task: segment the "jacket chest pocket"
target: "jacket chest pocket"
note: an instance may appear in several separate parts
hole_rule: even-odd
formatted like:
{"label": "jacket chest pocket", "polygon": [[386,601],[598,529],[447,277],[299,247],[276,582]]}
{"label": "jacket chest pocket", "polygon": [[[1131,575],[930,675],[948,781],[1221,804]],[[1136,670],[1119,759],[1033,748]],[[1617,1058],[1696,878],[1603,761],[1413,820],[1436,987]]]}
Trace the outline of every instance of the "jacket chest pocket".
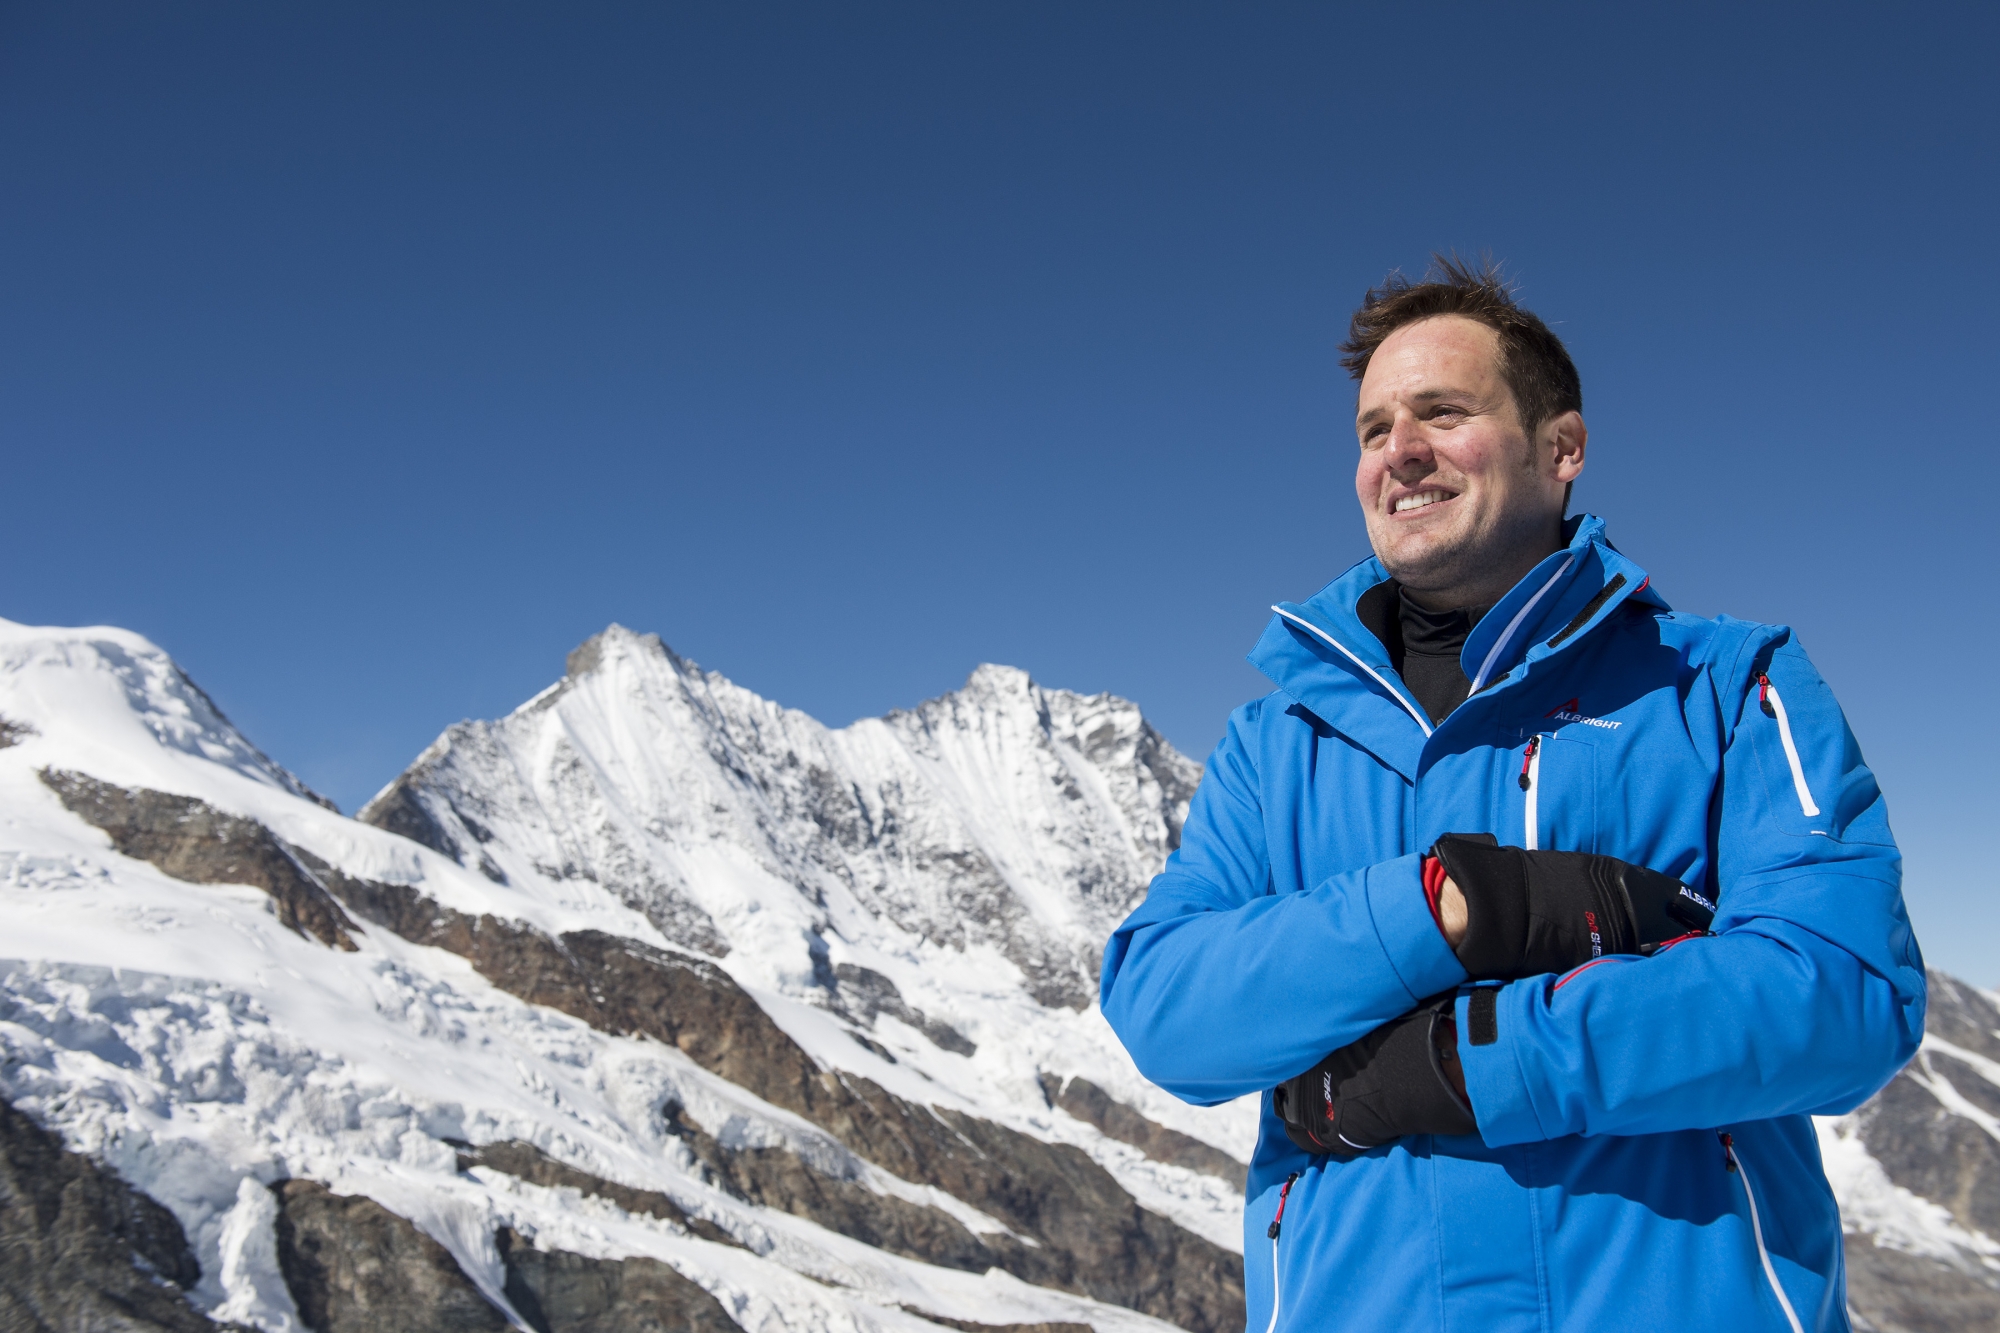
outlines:
{"label": "jacket chest pocket", "polygon": [[1514,801],[1504,802],[1515,809],[1513,828],[1503,828],[1501,840],[1532,849],[1586,852],[1598,851],[1597,766],[1599,759],[1597,748],[1589,743],[1538,732],[1516,750],[1521,760]]}

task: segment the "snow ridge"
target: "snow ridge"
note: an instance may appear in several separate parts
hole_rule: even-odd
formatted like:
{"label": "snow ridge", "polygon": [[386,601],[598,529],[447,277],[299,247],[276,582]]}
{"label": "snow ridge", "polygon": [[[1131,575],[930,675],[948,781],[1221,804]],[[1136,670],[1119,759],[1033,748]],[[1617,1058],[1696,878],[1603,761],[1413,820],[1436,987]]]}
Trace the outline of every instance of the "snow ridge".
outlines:
{"label": "snow ridge", "polygon": [[455,725],[360,816],[418,837],[496,879],[559,900],[581,881],[605,887],[678,943],[718,957],[739,948],[762,962],[764,984],[799,995],[826,988],[824,960],[877,921],[900,935],[899,949],[922,939],[955,950],[987,946],[1014,964],[1030,992],[1045,1003],[1086,1009],[1095,992],[1097,950],[1172,848],[1199,772],[1121,699],[1040,689],[1020,670],[985,665],[955,694],[836,731],[764,699],[674,654],[656,638],[612,627],[572,654],[569,676],[505,719]]}

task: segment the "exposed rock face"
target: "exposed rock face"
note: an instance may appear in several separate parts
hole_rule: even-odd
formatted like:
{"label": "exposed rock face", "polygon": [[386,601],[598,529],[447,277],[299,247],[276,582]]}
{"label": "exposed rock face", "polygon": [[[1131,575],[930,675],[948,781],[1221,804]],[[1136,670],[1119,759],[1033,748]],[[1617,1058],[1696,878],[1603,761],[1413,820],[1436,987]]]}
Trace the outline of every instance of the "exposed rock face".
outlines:
{"label": "exposed rock face", "polygon": [[931,1018],[909,1005],[889,978],[876,971],[850,963],[841,963],[834,968],[837,990],[845,1008],[865,1024],[872,1024],[878,1015],[886,1013],[921,1031],[940,1049],[968,1056],[976,1053],[976,1045],[949,1024]]}
{"label": "exposed rock face", "polygon": [[150,862],[167,875],[190,882],[242,884],[262,888],[271,896],[281,922],[289,929],[347,951],[356,948],[347,931],[352,922],[285,844],[258,823],[229,815],[193,798],[145,790],[130,791],[74,772],[43,770],[42,780],[70,810],[111,836],[114,846],[124,855]]}
{"label": "exposed rock face", "polygon": [[503,1228],[495,1238],[506,1269],[505,1296],[536,1333],[741,1333],[737,1325],[714,1297],[666,1264],[640,1256],[608,1261],[565,1252],[542,1250],[510,1228]]}
{"label": "exposed rock face", "polygon": [[1987,1333],[2000,1326],[2000,1294],[1980,1279],[1945,1263],[1878,1246],[1868,1236],[1850,1235],[1846,1238],[1849,1304],[1858,1333]]}
{"label": "exposed rock face", "polygon": [[741,1248],[741,1241],[706,1218],[692,1217],[665,1193],[628,1186],[602,1178],[551,1158],[533,1145],[515,1140],[462,1149],[458,1155],[461,1170],[475,1165],[489,1167],[542,1187],[575,1189],[581,1194],[604,1199],[631,1213],[654,1217],[708,1240]]}
{"label": "exposed rock face", "polygon": [[1989,1116],[2000,1116],[2000,1089],[1972,1062],[2000,1060],[2000,1013],[1989,998],[1940,973],[1930,972],[1925,1042],[1916,1059],[1857,1116],[1863,1141],[1894,1182],[1946,1208],[1966,1227],[2000,1237],[2000,1143],[1960,1108],[1967,1105]]}
{"label": "exposed rock face", "polygon": [[1039,1242],[1038,1246],[983,1244],[951,1217],[818,1177],[804,1164],[747,1154],[717,1160],[718,1175],[739,1195],[802,1215],[890,1251],[975,1271],[996,1265],[1021,1277],[1144,1311],[1198,1333],[1217,1333],[1242,1322],[1241,1259],[1142,1208],[1098,1165],[1074,1146],[1047,1143],[959,1112],[915,1105],[862,1078],[821,1070],[728,975],[711,963],[595,931],[569,933],[557,941],[490,917],[466,918],[405,888],[364,882],[315,865],[314,869],[357,914],[415,940],[461,953],[497,987],[573,1015],[605,1031],[649,1036],[678,1047],[707,1069],[825,1128],[856,1153],[904,1180],[935,1186]]}
{"label": "exposed rock face", "polygon": [[369,822],[458,861],[464,854],[458,842],[450,836],[417,798],[412,788],[406,782],[399,780],[367,806]]}
{"label": "exposed rock face", "polygon": [[272,1186],[279,1200],[276,1255],[302,1319],[316,1333],[377,1333],[388,1328],[408,1333],[506,1333],[511,1322],[484,1297],[445,1248],[405,1220],[365,1196],[339,1196],[314,1181],[290,1180]]}
{"label": "exposed rock face", "polygon": [[[1076,1266],[1064,1257],[1003,1234],[978,1235],[949,1213],[874,1190],[860,1181],[828,1175],[789,1151],[761,1148],[729,1150],[701,1129],[675,1120],[674,1127],[715,1184],[747,1202],[788,1212],[886,1251],[977,1274],[996,1267],[1030,1281],[1071,1286]],[[528,1144],[504,1143],[467,1151],[462,1161],[494,1168],[544,1186],[568,1187],[609,1200],[632,1212],[651,1214],[689,1227],[694,1233],[736,1245],[735,1239],[701,1219],[691,1219],[668,1197],[607,1182],[552,1159]]]}
{"label": "exposed rock face", "polygon": [[905,1305],[905,1310],[931,1322],[967,1333],[1093,1333],[1091,1325],[1063,1322],[1004,1324],[999,1325],[952,1318],[927,1312]]}
{"label": "exposed rock face", "polygon": [[333,891],[360,916],[417,943],[439,947],[467,958],[488,981],[532,1003],[548,1005],[608,1032],[648,1035],[680,1048],[705,1067],[762,1095],[762,1085],[785,1086],[808,1074],[812,1063],[735,982],[712,963],[599,931],[570,932],[557,940],[489,915],[474,917],[443,907],[410,888],[354,879],[315,861],[308,861]]}
{"label": "exposed rock face", "polygon": [[1932,970],[1924,1044],[1915,1060],[1861,1109],[1837,1123],[1839,1133],[1855,1135],[1892,1184],[1946,1210],[1962,1233],[1940,1235],[1937,1224],[1913,1234],[1848,1235],[1849,1307],[1881,1333],[1927,1333],[2000,1327],[2000,1246],[1973,1249],[1984,1238],[2000,1238],[2000,1143],[1980,1118],[2000,1116],[2000,1008],[1992,997]]}
{"label": "exposed rock face", "polygon": [[1150,1157],[1214,1175],[1242,1189],[1247,1183],[1247,1164],[1201,1141],[1160,1125],[1112,1098],[1102,1089],[1085,1079],[1074,1077],[1066,1080],[1044,1073],[1040,1080],[1050,1104],[1100,1129],[1109,1136],[1138,1148]]}
{"label": "exposed rock face", "polygon": [[738,1198],[765,1207],[780,1209],[881,1249],[939,1265],[978,1273],[997,1266],[1013,1272],[1003,1257],[957,1219],[939,1210],[873,1190],[856,1180],[842,1178],[810,1166],[795,1153],[766,1148],[728,1150],[712,1136],[685,1122],[669,1107],[669,1121],[701,1165],[708,1180]]}
{"label": "exposed rock face", "polygon": [[12,1333],[61,1333],[85,1329],[110,1333],[203,1333],[221,1327],[189,1305],[182,1293],[201,1277],[181,1227],[170,1212],[62,1142],[4,1101],[0,1101],[0,1327]]}

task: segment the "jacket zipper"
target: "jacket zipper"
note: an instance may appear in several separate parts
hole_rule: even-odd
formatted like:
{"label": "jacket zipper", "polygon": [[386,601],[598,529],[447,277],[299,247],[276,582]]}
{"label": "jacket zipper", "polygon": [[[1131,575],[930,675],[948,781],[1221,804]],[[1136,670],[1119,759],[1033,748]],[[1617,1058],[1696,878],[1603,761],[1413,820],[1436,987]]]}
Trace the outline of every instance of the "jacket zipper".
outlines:
{"label": "jacket zipper", "polygon": [[1468,697],[1478,694],[1484,689],[1504,650],[1512,640],[1516,631],[1541,600],[1576,563],[1576,556],[1572,553],[1557,571],[1513,616],[1488,652],[1471,684]]}
{"label": "jacket zipper", "polygon": [[1781,741],[1803,814],[1809,818],[1818,816],[1821,812],[1813,800],[1806,780],[1790,726],[1788,716],[1777,688],[1771,684],[1767,673],[1760,673],[1757,677],[1760,707],[1764,713],[1777,721]]}
{"label": "jacket zipper", "polygon": [[1278,1244],[1283,1214],[1290,1191],[1301,1173],[1294,1171],[1287,1178],[1281,1190],[1275,1215],[1267,1230],[1272,1247],[1273,1293],[1273,1307],[1266,1333],[1275,1333],[1280,1313],[1280,1294]]}
{"label": "jacket zipper", "polygon": [[1787,1320],[1791,1333],[1803,1333],[1802,1324],[1777,1276],[1762,1234],[1760,1217],[1750,1182],[1734,1148],[1732,1135],[1722,1131],[1718,1136],[1724,1151],[1726,1170],[1737,1178],[1746,1199],[1754,1239],[1764,1274]]}
{"label": "jacket zipper", "polygon": [[1538,806],[1539,772],[1541,764],[1542,738],[1537,734],[1529,739],[1524,756],[1522,770],[1518,780],[1519,785],[1525,793],[1524,836],[1524,849],[1538,850]]}

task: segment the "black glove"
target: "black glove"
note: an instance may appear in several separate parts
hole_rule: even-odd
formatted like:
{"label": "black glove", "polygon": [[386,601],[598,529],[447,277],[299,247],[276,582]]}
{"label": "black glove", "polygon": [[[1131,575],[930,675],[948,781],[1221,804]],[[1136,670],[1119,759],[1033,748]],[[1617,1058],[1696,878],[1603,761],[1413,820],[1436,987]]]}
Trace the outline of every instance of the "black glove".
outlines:
{"label": "black glove", "polygon": [[1411,1013],[1328,1055],[1312,1068],[1273,1089],[1273,1107],[1292,1141],[1306,1152],[1350,1157],[1411,1134],[1476,1134],[1474,1115],[1448,1083],[1443,1064],[1457,1061],[1453,994],[1428,999]]}
{"label": "black glove", "polygon": [[1500,846],[1491,834],[1449,834],[1439,838],[1432,852],[1464,896],[1469,924],[1454,953],[1473,980],[1506,980],[1568,970],[1605,954],[1649,954],[1667,939],[1707,931],[1714,917],[1715,905],[1674,877],[1607,856]]}

